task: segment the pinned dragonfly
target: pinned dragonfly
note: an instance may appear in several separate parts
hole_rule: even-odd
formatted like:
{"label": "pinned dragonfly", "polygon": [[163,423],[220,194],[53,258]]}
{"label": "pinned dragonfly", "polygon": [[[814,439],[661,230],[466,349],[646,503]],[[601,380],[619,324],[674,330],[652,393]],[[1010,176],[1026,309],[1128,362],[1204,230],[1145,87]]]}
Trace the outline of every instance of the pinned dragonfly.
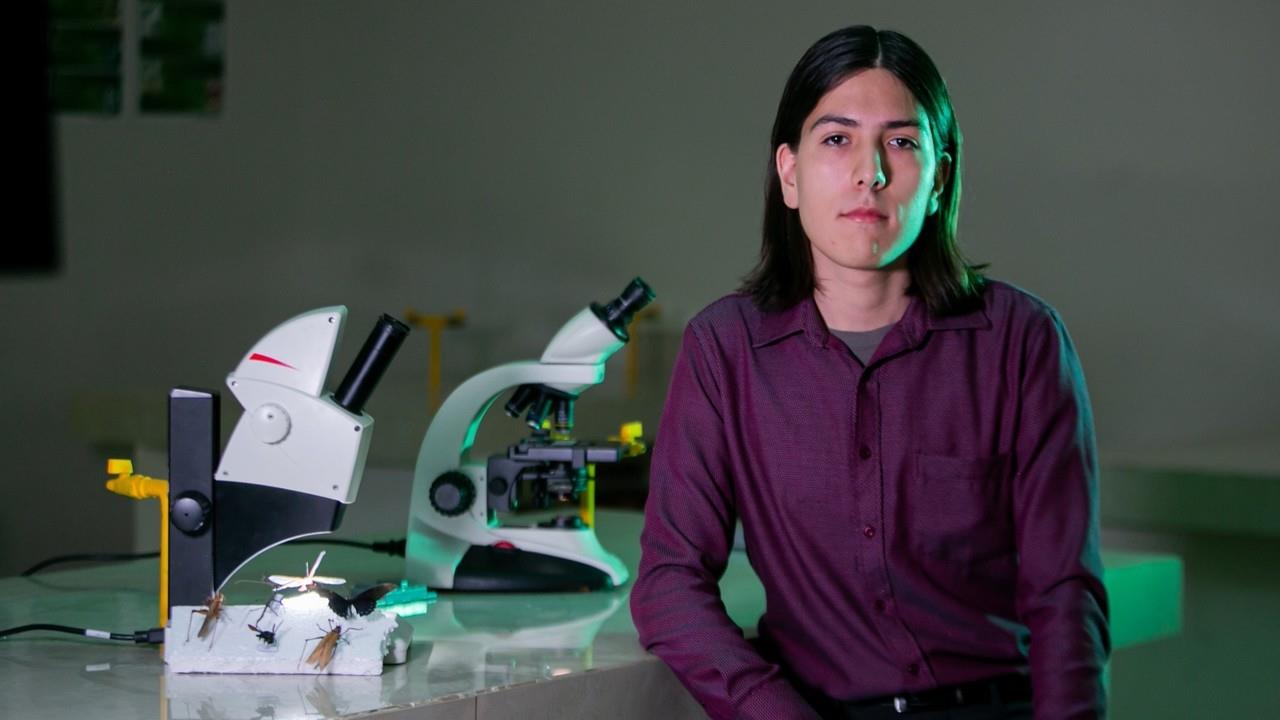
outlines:
{"label": "pinned dragonfly", "polygon": [[296,589],[301,593],[314,589],[318,584],[331,585],[343,585],[346,581],[342,578],[315,575],[326,552],[321,550],[316,559],[314,565],[304,563],[305,576],[275,575],[268,575],[267,580],[274,585],[277,592],[288,589]]}

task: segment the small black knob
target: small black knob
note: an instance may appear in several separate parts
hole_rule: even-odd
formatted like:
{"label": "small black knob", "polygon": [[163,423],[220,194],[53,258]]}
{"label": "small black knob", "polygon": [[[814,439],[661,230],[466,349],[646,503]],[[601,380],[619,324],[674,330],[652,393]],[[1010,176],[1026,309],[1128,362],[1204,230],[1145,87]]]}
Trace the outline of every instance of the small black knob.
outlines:
{"label": "small black knob", "polygon": [[446,517],[456,517],[468,511],[475,501],[476,493],[474,483],[467,475],[456,471],[449,471],[437,477],[430,487],[429,496],[430,503],[435,510]]}
{"label": "small black knob", "polygon": [[493,477],[488,479],[488,484],[487,486],[489,494],[493,495],[502,496],[506,494],[509,488],[509,483],[505,477]]}
{"label": "small black knob", "polygon": [[207,497],[196,491],[187,491],[179,495],[173,500],[170,510],[170,518],[173,525],[187,535],[199,535],[208,525],[211,508],[211,503]]}

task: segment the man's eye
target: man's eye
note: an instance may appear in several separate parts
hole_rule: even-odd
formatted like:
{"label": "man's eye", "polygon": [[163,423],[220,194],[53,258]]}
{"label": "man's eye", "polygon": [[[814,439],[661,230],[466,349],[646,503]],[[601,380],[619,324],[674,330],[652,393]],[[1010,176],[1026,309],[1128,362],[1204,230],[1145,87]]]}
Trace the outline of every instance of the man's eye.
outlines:
{"label": "man's eye", "polygon": [[897,137],[890,140],[889,144],[893,147],[900,149],[918,149],[920,146],[918,142],[912,138],[908,137]]}
{"label": "man's eye", "polygon": [[826,138],[821,142],[825,145],[836,146],[848,144],[848,138],[843,135],[833,135]]}

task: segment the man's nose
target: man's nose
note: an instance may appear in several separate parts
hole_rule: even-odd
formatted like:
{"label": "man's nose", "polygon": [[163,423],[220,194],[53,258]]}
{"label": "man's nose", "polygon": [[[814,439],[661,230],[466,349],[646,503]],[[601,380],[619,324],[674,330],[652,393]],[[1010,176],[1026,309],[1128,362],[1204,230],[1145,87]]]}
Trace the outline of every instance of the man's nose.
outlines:
{"label": "man's nose", "polygon": [[882,154],[877,146],[859,153],[854,170],[855,177],[858,187],[870,186],[871,189],[876,190],[883,188],[887,181],[884,171]]}

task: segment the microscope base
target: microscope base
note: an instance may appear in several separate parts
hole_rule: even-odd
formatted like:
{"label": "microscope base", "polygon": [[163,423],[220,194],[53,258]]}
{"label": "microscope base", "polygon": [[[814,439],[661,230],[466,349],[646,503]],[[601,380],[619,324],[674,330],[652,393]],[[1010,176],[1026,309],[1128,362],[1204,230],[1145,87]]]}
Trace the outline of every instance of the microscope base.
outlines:
{"label": "microscope base", "polygon": [[595,567],[563,558],[512,548],[473,545],[469,548],[456,568],[452,589],[459,591],[486,592],[577,592],[610,589],[615,586],[609,575]]}

